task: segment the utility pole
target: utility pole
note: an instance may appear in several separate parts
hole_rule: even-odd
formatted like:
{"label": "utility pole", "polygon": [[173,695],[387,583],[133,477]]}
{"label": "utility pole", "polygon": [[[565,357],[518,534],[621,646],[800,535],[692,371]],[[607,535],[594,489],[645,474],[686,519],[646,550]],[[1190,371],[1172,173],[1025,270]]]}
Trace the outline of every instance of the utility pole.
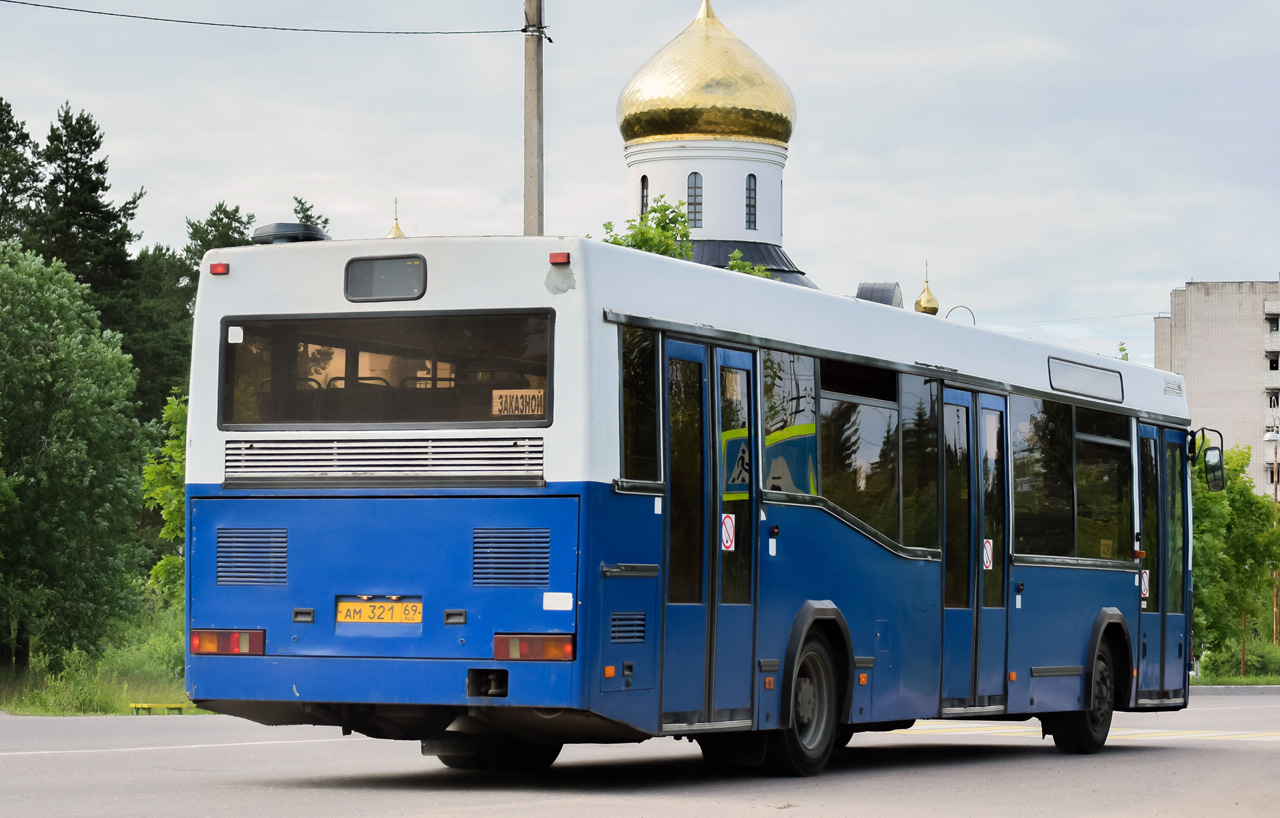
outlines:
{"label": "utility pole", "polygon": [[525,236],[541,236],[544,230],[543,105],[543,43],[544,35],[543,0],[525,0],[525,28],[524,149],[524,206],[523,229]]}

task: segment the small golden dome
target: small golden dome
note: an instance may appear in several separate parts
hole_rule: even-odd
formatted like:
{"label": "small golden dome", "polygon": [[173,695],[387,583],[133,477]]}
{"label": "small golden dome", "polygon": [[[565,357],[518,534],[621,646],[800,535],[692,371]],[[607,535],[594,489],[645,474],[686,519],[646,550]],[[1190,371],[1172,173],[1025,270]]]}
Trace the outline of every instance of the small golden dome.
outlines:
{"label": "small golden dome", "polygon": [[926,262],[926,279],[924,288],[914,305],[915,311],[932,315],[936,315],[939,311],[940,306],[938,301],[931,291],[928,281],[927,266]]}
{"label": "small golden dome", "polygon": [[401,229],[398,223],[398,197],[394,201],[394,219],[392,228],[384,238],[405,238],[406,236]]}
{"label": "small golden dome", "polygon": [[626,82],[617,104],[617,121],[626,144],[650,141],[681,139],[743,139],[785,145],[791,136],[796,116],[795,100],[785,82],[763,59],[724,26],[711,8],[710,0],[704,0],[696,18],[687,28],[653,56]]}

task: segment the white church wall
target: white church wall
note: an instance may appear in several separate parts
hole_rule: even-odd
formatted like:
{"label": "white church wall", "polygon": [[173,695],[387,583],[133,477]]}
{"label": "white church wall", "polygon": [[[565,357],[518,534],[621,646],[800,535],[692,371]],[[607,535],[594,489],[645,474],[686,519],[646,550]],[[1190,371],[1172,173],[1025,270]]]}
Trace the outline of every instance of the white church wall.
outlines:
{"label": "white church wall", "polygon": [[[688,201],[688,174],[698,171],[703,177],[703,227],[691,229],[692,238],[747,241],[781,245],[783,226],[782,176],[787,154],[786,147],[745,140],[678,140],[635,144],[626,148],[626,160],[630,171],[628,218],[638,217],[641,200],[641,176],[648,176],[650,204],[657,195],[664,195],[668,202]],[[746,228],[746,179],[749,174],[756,175],[756,230]]]}

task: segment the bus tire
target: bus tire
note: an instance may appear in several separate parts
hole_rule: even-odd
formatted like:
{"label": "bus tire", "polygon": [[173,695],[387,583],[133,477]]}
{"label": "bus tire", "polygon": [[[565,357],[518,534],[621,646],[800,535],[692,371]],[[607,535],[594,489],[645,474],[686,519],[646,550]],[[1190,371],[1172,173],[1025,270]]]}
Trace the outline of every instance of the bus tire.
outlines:
{"label": "bus tire", "polygon": [[1087,709],[1056,715],[1045,723],[1046,729],[1050,732],[1059,751],[1066,754],[1092,754],[1101,750],[1107,739],[1113,715],[1117,685],[1113,670],[1114,664],[1108,644],[1101,642],[1095,654],[1089,681],[1092,687],[1092,695]]}
{"label": "bus tire", "polygon": [[836,711],[839,698],[832,654],[827,638],[819,630],[812,630],[806,637],[795,667],[791,687],[791,724],[768,733],[767,764],[776,773],[792,776],[811,776],[820,773],[826,766],[833,751],[837,728]]}

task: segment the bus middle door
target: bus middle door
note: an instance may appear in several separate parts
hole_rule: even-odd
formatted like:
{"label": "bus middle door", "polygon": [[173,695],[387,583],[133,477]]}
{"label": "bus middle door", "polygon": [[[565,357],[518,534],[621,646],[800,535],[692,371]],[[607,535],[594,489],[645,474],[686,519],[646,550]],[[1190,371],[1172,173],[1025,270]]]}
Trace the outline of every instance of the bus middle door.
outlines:
{"label": "bus middle door", "polygon": [[666,343],[667,534],[663,648],[662,724],[665,730],[690,725],[750,726],[752,698],[754,625],[754,552],[757,505],[753,428],[756,411],[754,361],[752,354],[670,339]]}
{"label": "bus middle door", "polygon": [[1005,596],[1007,569],[1007,543],[1005,398],[948,388],[943,397],[945,508],[943,663],[941,712],[942,716],[1004,711],[1006,703],[1005,673],[1006,669],[1007,614]]}

